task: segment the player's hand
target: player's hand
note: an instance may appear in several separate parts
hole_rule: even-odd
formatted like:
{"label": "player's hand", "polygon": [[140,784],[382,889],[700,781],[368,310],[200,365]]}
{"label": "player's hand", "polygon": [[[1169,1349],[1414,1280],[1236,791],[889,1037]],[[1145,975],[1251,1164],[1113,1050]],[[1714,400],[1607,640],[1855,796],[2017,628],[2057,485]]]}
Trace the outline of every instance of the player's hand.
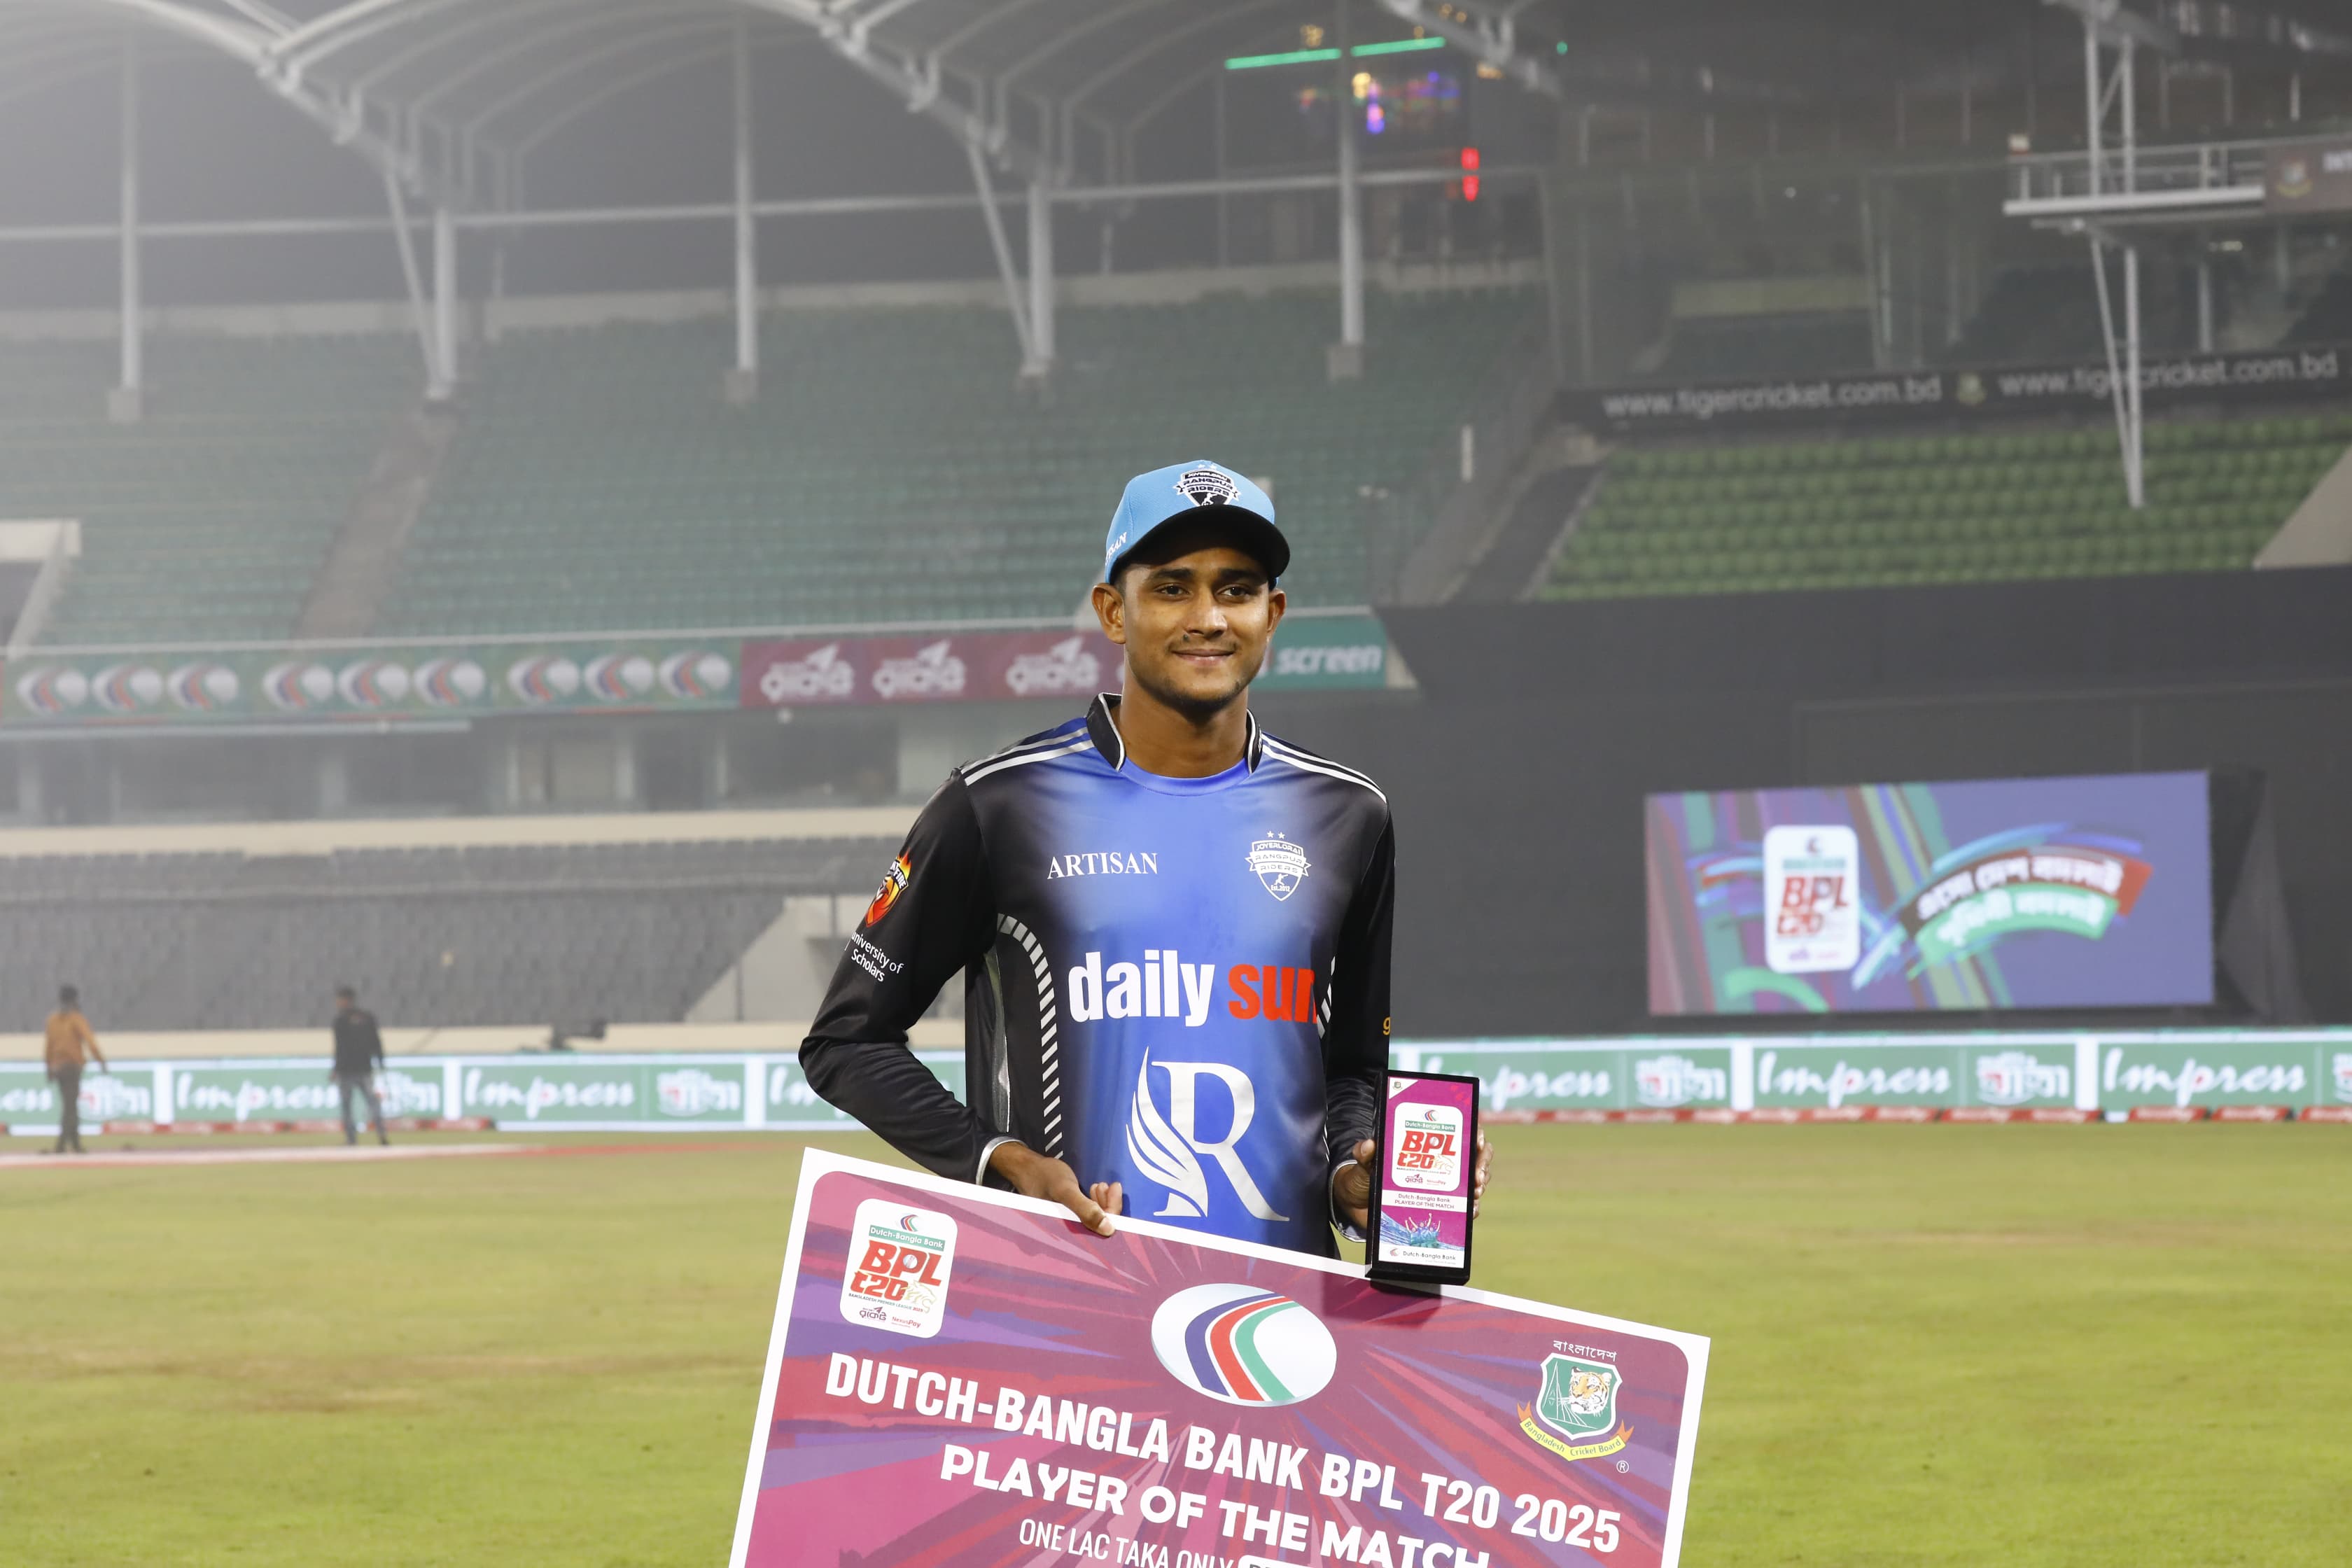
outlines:
{"label": "player's hand", "polygon": [[1112,1216],[1121,1207],[1122,1193],[1118,1184],[1097,1184],[1090,1194],[1080,1186],[1073,1171],[1066,1163],[1031,1150],[1014,1142],[999,1144],[990,1157],[990,1168],[1024,1195],[1044,1199],[1065,1205],[1083,1226],[1098,1235],[1109,1237],[1116,1229]]}
{"label": "player's hand", "polygon": [[[1341,1218],[1356,1231],[1369,1229],[1371,1173],[1379,1161],[1377,1144],[1371,1140],[1360,1141],[1352,1152],[1354,1163],[1341,1167],[1333,1176],[1332,1201]],[[1492,1148],[1483,1129],[1478,1131],[1471,1194],[1473,1218],[1476,1217],[1490,1177]]]}

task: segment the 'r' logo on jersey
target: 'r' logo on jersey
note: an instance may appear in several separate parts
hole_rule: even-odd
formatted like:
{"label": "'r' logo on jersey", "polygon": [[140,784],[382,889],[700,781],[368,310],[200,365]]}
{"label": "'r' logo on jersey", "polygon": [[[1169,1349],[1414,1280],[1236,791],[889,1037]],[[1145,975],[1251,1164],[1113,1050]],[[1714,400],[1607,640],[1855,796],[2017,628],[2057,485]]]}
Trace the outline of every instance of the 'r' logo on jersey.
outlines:
{"label": "'r' logo on jersey", "polygon": [[[1126,1134],[1129,1153],[1144,1175],[1170,1191],[1159,1217],[1201,1218],[1211,1211],[1209,1178],[1202,1158],[1219,1169],[1247,1212],[1262,1221],[1286,1222],[1288,1217],[1274,1211],[1235,1150],[1255,1117],[1255,1089],[1246,1073],[1227,1064],[1202,1062],[1153,1062],[1147,1052],[1139,1072]],[[1199,1136],[1200,1081],[1205,1076],[1223,1084],[1231,1101],[1231,1118],[1223,1140],[1209,1141]],[[1166,1076],[1171,1096],[1165,1116],[1152,1094],[1151,1070],[1156,1064]]]}

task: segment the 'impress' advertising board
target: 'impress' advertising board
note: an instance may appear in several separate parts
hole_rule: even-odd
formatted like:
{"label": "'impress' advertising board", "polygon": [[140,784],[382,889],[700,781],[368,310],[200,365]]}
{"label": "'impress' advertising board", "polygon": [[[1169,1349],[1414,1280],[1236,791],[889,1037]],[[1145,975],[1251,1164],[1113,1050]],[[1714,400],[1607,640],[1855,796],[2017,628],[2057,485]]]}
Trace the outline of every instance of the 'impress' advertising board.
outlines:
{"label": "'impress' advertising board", "polygon": [[[1569,1122],[1841,1116],[1866,1107],[1966,1120],[2049,1115],[2273,1108],[2323,1120],[2352,1119],[2352,1029],[1884,1032],[1804,1036],[1399,1042],[1391,1065],[1404,1074],[1461,1074],[1477,1079],[1480,1121]],[[640,1056],[522,1053],[488,1057],[395,1056],[377,1078],[388,1116],[426,1123],[489,1123],[505,1131],[856,1131],[856,1121],[818,1098],[792,1055]],[[81,1079],[79,1110],[84,1125],[215,1131],[286,1130],[332,1123],[341,1103],[322,1060],[258,1059],[119,1060]],[[53,1137],[60,1113],[56,1092],[37,1061],[0,1061],[0,1133]],[[960,1049],[924,1049],[916,1056],[954,1094],[963,1094],[965,1060]]]}
{"label": "'impress' advertising board", "polygon": [[1447,1568],[1600,1563],[1665,1568],[1679,1559],[1708,1341],[1461,1288],[1383,1289],[1340,1263],[1126,1218],[1110,1238],[1087,1235],[1054,1205],[814,1152],[805,1155],[732,1550],[731,1568],[1130,1564],[1137,1568]]}
{"label": "'impress' advertising board", "polygon": [[2187,773],[1651,795],[1646,809],[1650,1006],[1655,1015],[2022,1009],[2210,1005],[2214,995],[2208,775]]}

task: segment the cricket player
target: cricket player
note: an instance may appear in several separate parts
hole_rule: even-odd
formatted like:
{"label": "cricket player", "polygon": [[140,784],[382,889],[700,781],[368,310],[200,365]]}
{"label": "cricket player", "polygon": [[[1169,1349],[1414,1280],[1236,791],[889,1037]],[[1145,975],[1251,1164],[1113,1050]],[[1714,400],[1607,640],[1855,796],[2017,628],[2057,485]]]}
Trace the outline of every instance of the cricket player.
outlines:
{"label": "cricket player", "polygon": [[[1291,557],[1268,496],[1248,479],[1205,460],[1151,471],[1129,482],[1109,525],[1092,603],[1106,636],[1125,649],[1123,692],[1097,698],[1082,717],[954,771],[924,807],[848,945],[800,1058],[815,1091],[933,1172],[1057,1201],[1100,1234],[1124,1211],[1230,1237],[1332,1256],[1334,1226],[1358,1239],[1366,1222],[1382,1068],[1388,1057],[1394,837],[1387,800],[1370,778],[1264,733],[1246,700],[1286,607],[1278,582]],[[959,970],[965,975],[967,1096],[961,1103],[907,1049],[908,1030]],[[1475,1189],[1483,1194],[1489,1156],[1482,1140]]]}

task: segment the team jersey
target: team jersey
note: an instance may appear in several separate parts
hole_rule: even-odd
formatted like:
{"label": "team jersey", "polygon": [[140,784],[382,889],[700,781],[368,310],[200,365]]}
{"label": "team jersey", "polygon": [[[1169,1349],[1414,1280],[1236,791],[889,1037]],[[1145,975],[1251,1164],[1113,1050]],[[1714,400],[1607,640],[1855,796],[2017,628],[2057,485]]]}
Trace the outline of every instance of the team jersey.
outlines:
{"label": "team jersey", "polygon": [[[800,1058],[815,1091],[937,1173],[988,1181],[987,1156],[1006,1138],[1068,1162],[1081,1184],[1123,1183],[1126,1212],[1219,1235],[1327,1255],[1333,1252],[1330,1174],[1374,1129],[1388,1033],[1394,842],[1386,799],[1365,776],[1262,733],[1252,717],[1244,760],[1223,774],[1192,780],[1152,775],[1128,762],[1108,696],[1081,718],[956,771],[925,805],[848,945]],[[907,1032],[959,969],[965,973],[966,1102],[960,1102],[906,1049]]]}

